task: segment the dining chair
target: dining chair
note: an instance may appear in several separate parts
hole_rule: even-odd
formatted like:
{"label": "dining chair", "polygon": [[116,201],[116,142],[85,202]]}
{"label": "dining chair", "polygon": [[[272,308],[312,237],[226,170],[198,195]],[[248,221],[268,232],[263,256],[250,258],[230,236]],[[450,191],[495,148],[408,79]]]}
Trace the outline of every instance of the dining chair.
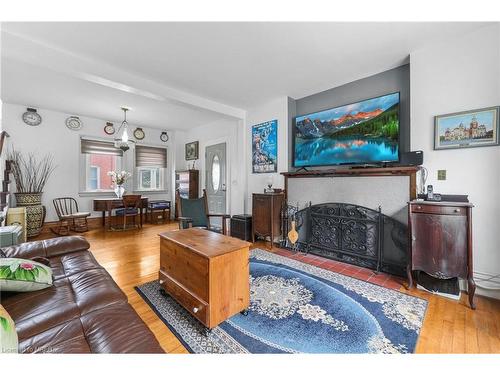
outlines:
{"label": "dining chair", "polygon": [[124,195],[122,198],[122,204],[123,208],[116,209],[115,214],[118,217],[123,217],[123,225],[121,229],[115,228],[111,229],[118,230],[127,230],[127,218],[132,216],[133,220],[133,228],[140,228],[140,223],[138,226],[136,219],[141,214],[140,210],[141,200],[141,195]]}

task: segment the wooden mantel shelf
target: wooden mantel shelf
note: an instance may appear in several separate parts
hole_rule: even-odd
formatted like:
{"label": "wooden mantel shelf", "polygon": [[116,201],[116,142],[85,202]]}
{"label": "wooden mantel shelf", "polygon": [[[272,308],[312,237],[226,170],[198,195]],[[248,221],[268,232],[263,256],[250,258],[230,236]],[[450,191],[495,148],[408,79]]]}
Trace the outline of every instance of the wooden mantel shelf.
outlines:
{"label": "wooden mantel shelf", "polygon": [[289,172],[280,173],[285,177],[285,195],[288,191],[288,178],[303,178],[326,177],[359,177],[382,176],[409,176],[409,195],[410,199],[416,199],[417,195],[416,180],[416,173],[422,168],[418,166],[397,166],[395,167],[378,167],[356,168],[344,168],[316,170]]}
{"label": "wooden mantel shelf", "polygon": [[396,167],[378,167],[356,168],[344,168],[302,171],[294,172],[283,172],[282,175],[288,178],[311,177],[333,177],[340,176],[338,177],[355,176],[383,176],[404,175],[409,176],[419,171],[420,167],[416,166],[400,166]]}

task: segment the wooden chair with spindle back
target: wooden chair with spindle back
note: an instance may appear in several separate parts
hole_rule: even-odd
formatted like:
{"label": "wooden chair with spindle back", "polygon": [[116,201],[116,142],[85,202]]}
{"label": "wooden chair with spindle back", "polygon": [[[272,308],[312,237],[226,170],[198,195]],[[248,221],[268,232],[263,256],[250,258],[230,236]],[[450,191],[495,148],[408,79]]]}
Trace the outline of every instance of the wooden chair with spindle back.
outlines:
{"label": "wooden chair with spindle back", "polygon": [[59,219],[59,227],[50,229],[57,235],[67,235],[71,232],[69,231],[82,232],[88,231],[88,223],[86,218],[90,216],[90,212],[80,212],[79,210],[77,201],[73,198],[69,197],[65,197],[53,199],[53,204]]}
{"label": "wooden chair with spindle back", "polygon": [[140,211],[141,201],[141,195],[124,195],[122,198],[122,202],[123,208],[117,209],[115,213],[117,217],[123,217],[123,225],[120,229],[111,227],[114,230],[127,230],[127,217],[133,217],[133,227],[138,229],[141,226],[137,224],[136,219],[141,213]]}

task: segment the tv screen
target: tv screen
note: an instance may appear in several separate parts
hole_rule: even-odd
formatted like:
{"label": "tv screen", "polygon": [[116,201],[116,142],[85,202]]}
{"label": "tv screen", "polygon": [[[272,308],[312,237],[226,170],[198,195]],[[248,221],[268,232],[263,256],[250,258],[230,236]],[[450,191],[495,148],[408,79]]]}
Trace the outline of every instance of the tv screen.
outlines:
{"label": "tv screen", "polygon": [[386,95],[306,115],[296,117],[294,123],[294,167],[304,167],[349,164],[374,164],[399,161],[399,92]]}

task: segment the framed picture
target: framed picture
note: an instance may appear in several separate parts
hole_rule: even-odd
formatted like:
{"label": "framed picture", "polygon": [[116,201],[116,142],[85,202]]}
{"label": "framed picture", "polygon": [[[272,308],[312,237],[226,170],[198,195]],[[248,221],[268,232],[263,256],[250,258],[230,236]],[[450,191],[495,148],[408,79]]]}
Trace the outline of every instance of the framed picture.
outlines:
{"label": "framed picture", "polygon": [[252,126],[252,173],[273,173],[277,172],[277,120],[273,120]]}
{"label": "framed picture", "polygon": [[439,150],[499,145],[499,106],[481,109],[435,116],[434,149]]}
{"label": "framed picture", "polygon": [[186,161],[193,160],[197,160],[199,157],[199,141],[196,141],[185,144],[185,159]]}

